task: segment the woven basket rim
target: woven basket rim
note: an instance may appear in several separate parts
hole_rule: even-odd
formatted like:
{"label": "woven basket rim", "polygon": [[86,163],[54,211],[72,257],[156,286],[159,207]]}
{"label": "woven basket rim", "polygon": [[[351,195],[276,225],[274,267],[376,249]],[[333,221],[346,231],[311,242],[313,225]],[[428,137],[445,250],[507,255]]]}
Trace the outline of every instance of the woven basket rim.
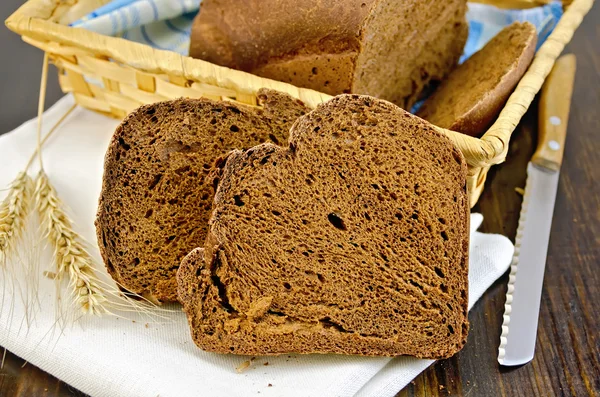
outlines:
{"label": "woven basket rim", "polygon": [[[304,101],[311,109],[332,97],[330,95],[261,77],[248,73],[220,66],[169,51],[155,49],[145,44],[133,42],[120,38],[106,36],[80,28],[76,28],[49,21],[61,2],[42,0],[28,0],[4,22],[7,27],[20,35],[41,38],[46,41],[54,41],[93,53],[99,53],[115,61],[130,65],[147,73],[166,74],[232,89],[243,93],[254,94],[259,88],[266,87],[285,92]],[[511,135],[543,83],[554,63],[593,4],[595,0],[573,0],[565,12],[552,33],[537,52],[531,65],[515,89],[495,122],[480,139],[457,132],[433,126],[438,130],[450,138],[461,150],[469,166],[475,169],[484,169],[504,161],[506,156]],[[210,76],[195,74],[201,67],[203,72],[212,71]],[[90,2],[94,0],[82,0],[82,2]]]}

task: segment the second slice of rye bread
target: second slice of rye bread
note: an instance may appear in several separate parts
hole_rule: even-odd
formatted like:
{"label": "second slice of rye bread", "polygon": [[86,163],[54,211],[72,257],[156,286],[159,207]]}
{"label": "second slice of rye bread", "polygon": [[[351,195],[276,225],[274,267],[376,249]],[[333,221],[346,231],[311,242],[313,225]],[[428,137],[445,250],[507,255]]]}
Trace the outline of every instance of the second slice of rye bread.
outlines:
{"label": "second slice of rye bread", "polygon": [[532,61],[535,53],[537,35],[535,26],[528,22],[515,22],[502,30],[480,50],[451,73],[441,84],[431,97],[427,100],[417,114],[421,117],[435,125],[473,136],[480,136],[495,120]]}
{"label": "second slice of rye bread", "polygon": [[185,309],[195,343],[203,349],[213,352],[258,355],[296,353],[335,353],[369,355],[409,355],[431,358],[450,357],[463,347],[467,336],[469,211],[466,184],[467,166],[461,153],[448,138],[435,131],[430,124],[388,102],[365,96],[339,95],[294,123],[287,148],[264,143],[245,151],[233,151],[222,168],[205,245],[191,252],[183,261],[178,272],[178,292]]}
{"label": "second slice of rye bread", "polygon": [[182,258],[205,240],[214,191],[212,180],[206,179],[217,157],[226,155],[232,149],[247,148],[266,141],[284,144],[287,140],[290,127],[297,118],[308,111],[303,103],[285,94],[263,89],[258,95],[264,106],[262,109],[204,99],[181,99],[142,106],[130,114],[116,130],[106,154],[103,181],[96,222],[99,248],[109,273],[124,288],[155,301],[176,301],[176,271]]}

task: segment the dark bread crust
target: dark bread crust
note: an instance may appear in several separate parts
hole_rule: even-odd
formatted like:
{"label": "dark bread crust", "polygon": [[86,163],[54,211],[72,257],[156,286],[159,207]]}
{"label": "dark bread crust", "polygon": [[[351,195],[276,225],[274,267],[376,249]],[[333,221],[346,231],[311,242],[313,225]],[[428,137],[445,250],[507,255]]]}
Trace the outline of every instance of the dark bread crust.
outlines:
{"label": "dark bread crust", "polygon": [[154,301],[177,301],[176,271],[182,258],[191,250],[204,243],[214,192],[211,176],[211,168],[216,158],[235,148],[247,148],[266,141],[281,143],[287,141],[289,129],[295,119],[308,111],[303,103],[287,95],[270,90],[261,90],[258,96],[264,108],[255,108],[204,99],[181,99],[142,106],[127,116],[115,131],[105,157],[105,170],[95,225],[100,251],[109,273],[124,289],[144,296]]}
{"label": "dark bread crust", "polygon": [[416,101],[422,89],[431,82],[443,79],[457,64],[468,35],[468,25],[465,17],[467,0],[451,0],[443,2],[416,0],[308,0],[300,2],[289,0],[267,0],[247,2],[242,6],[240,0],[205,0],[193,24],[189,52],[192,57],[333,95],[351,92],[370,95],[389,100],[406,109]]}
{"label": "dark bread crust", "polygon": [[515,22],[501,31],[483,48],[452,72],[436,91],[425,103],[417,114],[421,117],[440,127],[449,129],[473,136],[481,136],[490,125],[494,122],[507,100],[533,60],[537,41],[536,27],[528,22]]}
{"label": "dark bread crust", "polygon": [[178,273],[178,294],[187,314],[194,342],[204,350],[222,353],[265,355],[289,353],[331,353],[392,356],[403,355],[432,358],[450,357],[463,347],[467,336],[469,209],[466,188],[467,167],[461,152],[446,138],[422,120],[385,101],[365,96],[343,95],[331,100],[297,121],[292,128],[288,149],[265,143],[244,151],[232,151],[221,170],[206,242],[185,257]]}

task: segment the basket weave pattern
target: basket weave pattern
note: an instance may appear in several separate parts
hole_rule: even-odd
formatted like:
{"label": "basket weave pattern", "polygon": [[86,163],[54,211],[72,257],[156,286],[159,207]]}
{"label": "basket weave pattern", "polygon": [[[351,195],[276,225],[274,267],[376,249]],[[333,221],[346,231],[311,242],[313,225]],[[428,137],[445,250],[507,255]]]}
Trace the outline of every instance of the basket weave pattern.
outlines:
{"label": "basket weave pattern", "polygon": [[[257,106],[256,92],[264,86],[284,92],[302,100],[311,108],[331,98],[328,95],[234,70],[118,38],[104,36],[87,30],[66,26],[109,0],[30,0],[6,20],[7,27],[22,36],[24,41],[45,51],[59,70],[59,82],[63,91],[72,93],[77,103],[85,107],[120,119],[140,105],[180,97],[200,97],[237,102]],[[570,3],[554,31],[537,53],[531,66],[520,82],[496,121],[480,139],[441,128],[437,129],[448,136],[463,153],[469,166],[468,187],[471,205],[475,204],[482,191],[487,172],[492,165],[503,162],[507,153],[510,136],[533,100],[558,57],[593,4],[595,0],[571,0],[563,3]],[[523,7],[534,6],[548,1],[518,0],[494,0],[493,3],[520,3]]]}

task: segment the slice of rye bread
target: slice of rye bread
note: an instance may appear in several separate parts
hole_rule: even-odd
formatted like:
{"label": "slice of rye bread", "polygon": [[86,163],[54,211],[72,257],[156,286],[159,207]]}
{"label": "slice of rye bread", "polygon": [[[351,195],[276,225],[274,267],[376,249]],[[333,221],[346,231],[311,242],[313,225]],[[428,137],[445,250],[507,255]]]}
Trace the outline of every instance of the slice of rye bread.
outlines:
{"label": "slice of rye bread", "polygon": [[290,127],[297,118],[308,111],[303,103],[287,95],[270,90],[260,90],[259,99],[265,106],[261,109],[203,99],[181,99],[142,106],[128,116],[116,130],[105,157],[105,169],[96,222],[98,242],[103,259],[110,274],[125,289],[145,296],[154,301],[177,301],[176,271],[182,258],[194,248],[204,243],[214,190],[209,181],[205,181],[217,157],[226,155],[233,148],[248,148],[266,141],[282,144],[287,141]]}
{"label": "slice of rye bread", "polygon": [[485,46],[454,71],[449,76],[426,102],[417,114],[421,117],[435,125],[474,136],[480,136],[492,124],[530,64],[534,56],[537,39],[535,26],[528,22],[515,22],[504,29]]}
{"label": "slice of rye bread", "polygon": [[448,138],[435,131],[430,124],[388,102],[366,96],[344,95],[334,98],[298,120],[292,128],[287,149],[266,143],[244,151],[233,151],[222,167],[206,243],[185,257],[178,272],[178,294],[186,312],[195,344],[205,350],[223,353],[262,355],[289,353],[332,353],[440,358],[452,356],[465,344],[467,334],[469,211],[466,183],[467,169],[464,158]]}

